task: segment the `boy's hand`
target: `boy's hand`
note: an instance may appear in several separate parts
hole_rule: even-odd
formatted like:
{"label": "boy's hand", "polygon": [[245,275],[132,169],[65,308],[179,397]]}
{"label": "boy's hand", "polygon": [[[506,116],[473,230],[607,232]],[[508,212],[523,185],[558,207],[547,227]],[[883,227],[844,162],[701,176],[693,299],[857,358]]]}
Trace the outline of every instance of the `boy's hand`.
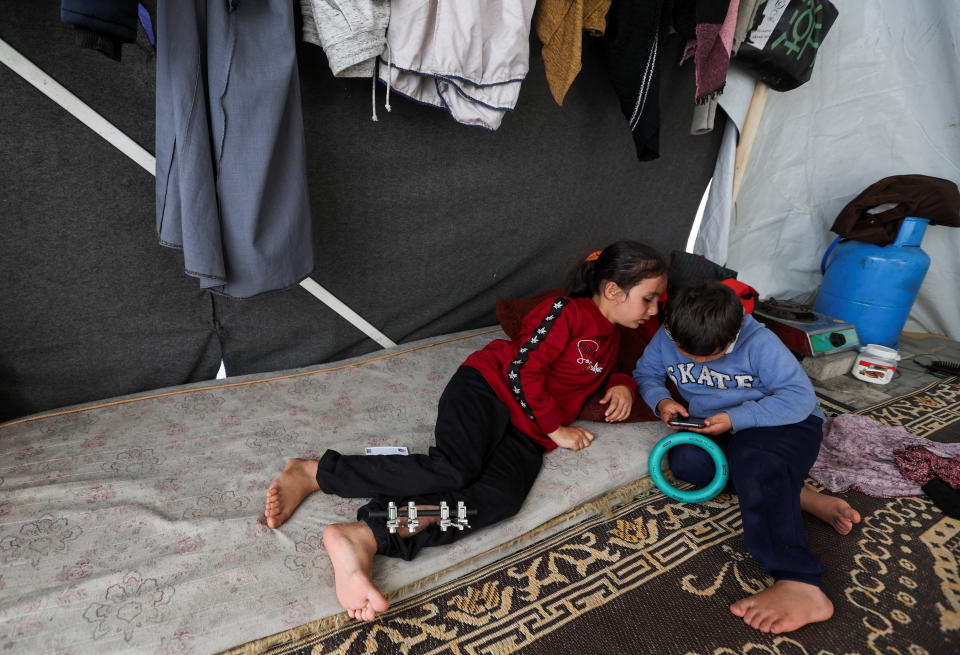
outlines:
{"label": "boy's hand", "polygon": [[576,426],[562,426],[548,435],[559,447],[570,449],[576,451],[588,447],[594,438],[594,435],[586,429]]}
{"label": "boy's hand", "polygon": [[602,399],[599,401],[601,405],[610,403],[604,414],[605,422],[615,422],[622,421],[629,417],[633,402],[633,393],[626,385],[618,385],[608,389]]}
{"label": "boy's hand", "polygon": [[688,417],[689,415],[685,407],[671,398],[665,398],[658,402],[655,409],[659,412],[661,419],[666,426],[676,429],[669,425],[669,421],[679,416],[684,417]]}
{"label": "boy's hand", "polygon": [[732,424],[731,420],[726,412],[721,412],[710,417],[706,418],[704,422],[706,427],[699,429],[691,429],[690,431],[708,435],[718,435],[732,430]]}

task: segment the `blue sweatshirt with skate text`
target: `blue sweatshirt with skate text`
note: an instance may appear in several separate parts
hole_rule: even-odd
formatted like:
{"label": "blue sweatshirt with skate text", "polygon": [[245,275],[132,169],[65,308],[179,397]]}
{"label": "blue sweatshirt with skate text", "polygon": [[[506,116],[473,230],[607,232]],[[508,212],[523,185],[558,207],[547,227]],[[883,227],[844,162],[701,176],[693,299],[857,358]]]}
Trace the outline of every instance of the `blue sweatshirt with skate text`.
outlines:
{"label": "blue sweatshirt with skate text", "polygon": [[823,419],[811,382],[797,360],[776,335],[747,314],[732,352],[712,361],[700,364],[681,354],[661,327],[647,346],[633,373],[641,397],[653,409],[661,399],[672,397],[664,383],[668,378],[675,383],[680,393],[689,402],[689,415],[704,418],[725,411],[730,418],[734,432],[747,428],[793,424],[802,421],[812,414]]}

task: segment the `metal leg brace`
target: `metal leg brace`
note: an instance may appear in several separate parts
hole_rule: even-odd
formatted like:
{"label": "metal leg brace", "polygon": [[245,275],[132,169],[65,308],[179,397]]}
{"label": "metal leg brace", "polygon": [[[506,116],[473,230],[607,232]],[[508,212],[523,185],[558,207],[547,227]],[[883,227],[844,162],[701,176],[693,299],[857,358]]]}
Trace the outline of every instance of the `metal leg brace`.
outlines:
{"label": "metal leg brace", "polygon": [[441,501],[439,509],[419,509],[414,501],[408,501],[406,509],[399,509],[394,501],[389,501],[386,512],[378,511],[370,511],[369,518],[386,518],[386,526],[391,534],[395,534],[400,527],[400,517],[405,515],[407,519],[406,528],[409,534],[413,534],[420,525],[419,517],[440,516],[439,527],[444,532],[449,528],[455,528],[461,531],[471,527],[468,520],[468,516],[476,516],[477,510],[469,510],[463,501],[458,501],[456,518],[450,518],[450,508],[446,501]]}

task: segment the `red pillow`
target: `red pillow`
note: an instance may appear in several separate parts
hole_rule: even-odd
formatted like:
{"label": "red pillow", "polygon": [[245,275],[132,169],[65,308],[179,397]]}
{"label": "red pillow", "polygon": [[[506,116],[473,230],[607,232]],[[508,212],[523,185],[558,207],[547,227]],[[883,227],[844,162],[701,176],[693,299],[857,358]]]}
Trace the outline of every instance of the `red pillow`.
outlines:
{"label": "red pillow", "polygon": [[[565,287],[561,287],[545,291],[528,298],[506,300],[501,298],[496,304],[496,314],[501,327],[511,340],[519,336],[522,320],[535,306],[547,299],[565,295]],[[615,372],[631,375],[640,356],[659,326],[655,318],[634,329],[617,326],[622,337]],[[591,421],[604,422],[604,413],[607,407],[599,403],[606,390],[602,387],[589,397],[582,408],[578,418]],[[640,398],[636,397],[629,416],[624,422],[658,421],[658,417],[651,410]]]}

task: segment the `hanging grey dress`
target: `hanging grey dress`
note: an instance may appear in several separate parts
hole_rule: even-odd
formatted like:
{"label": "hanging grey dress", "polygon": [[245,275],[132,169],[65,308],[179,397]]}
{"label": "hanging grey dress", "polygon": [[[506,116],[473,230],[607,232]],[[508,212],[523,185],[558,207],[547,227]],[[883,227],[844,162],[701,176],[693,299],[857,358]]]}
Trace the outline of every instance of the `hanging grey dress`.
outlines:
{"label": "hanging grey dress", "polygon": [[162,244],[183,249],[185,272],[200,279],[201,286],[239,299],[294,285],[310,274],[314,266],[292,2],[288,0],[195,0],[189,3],[159,2],[158,13],[156,116],[157,231]]}

